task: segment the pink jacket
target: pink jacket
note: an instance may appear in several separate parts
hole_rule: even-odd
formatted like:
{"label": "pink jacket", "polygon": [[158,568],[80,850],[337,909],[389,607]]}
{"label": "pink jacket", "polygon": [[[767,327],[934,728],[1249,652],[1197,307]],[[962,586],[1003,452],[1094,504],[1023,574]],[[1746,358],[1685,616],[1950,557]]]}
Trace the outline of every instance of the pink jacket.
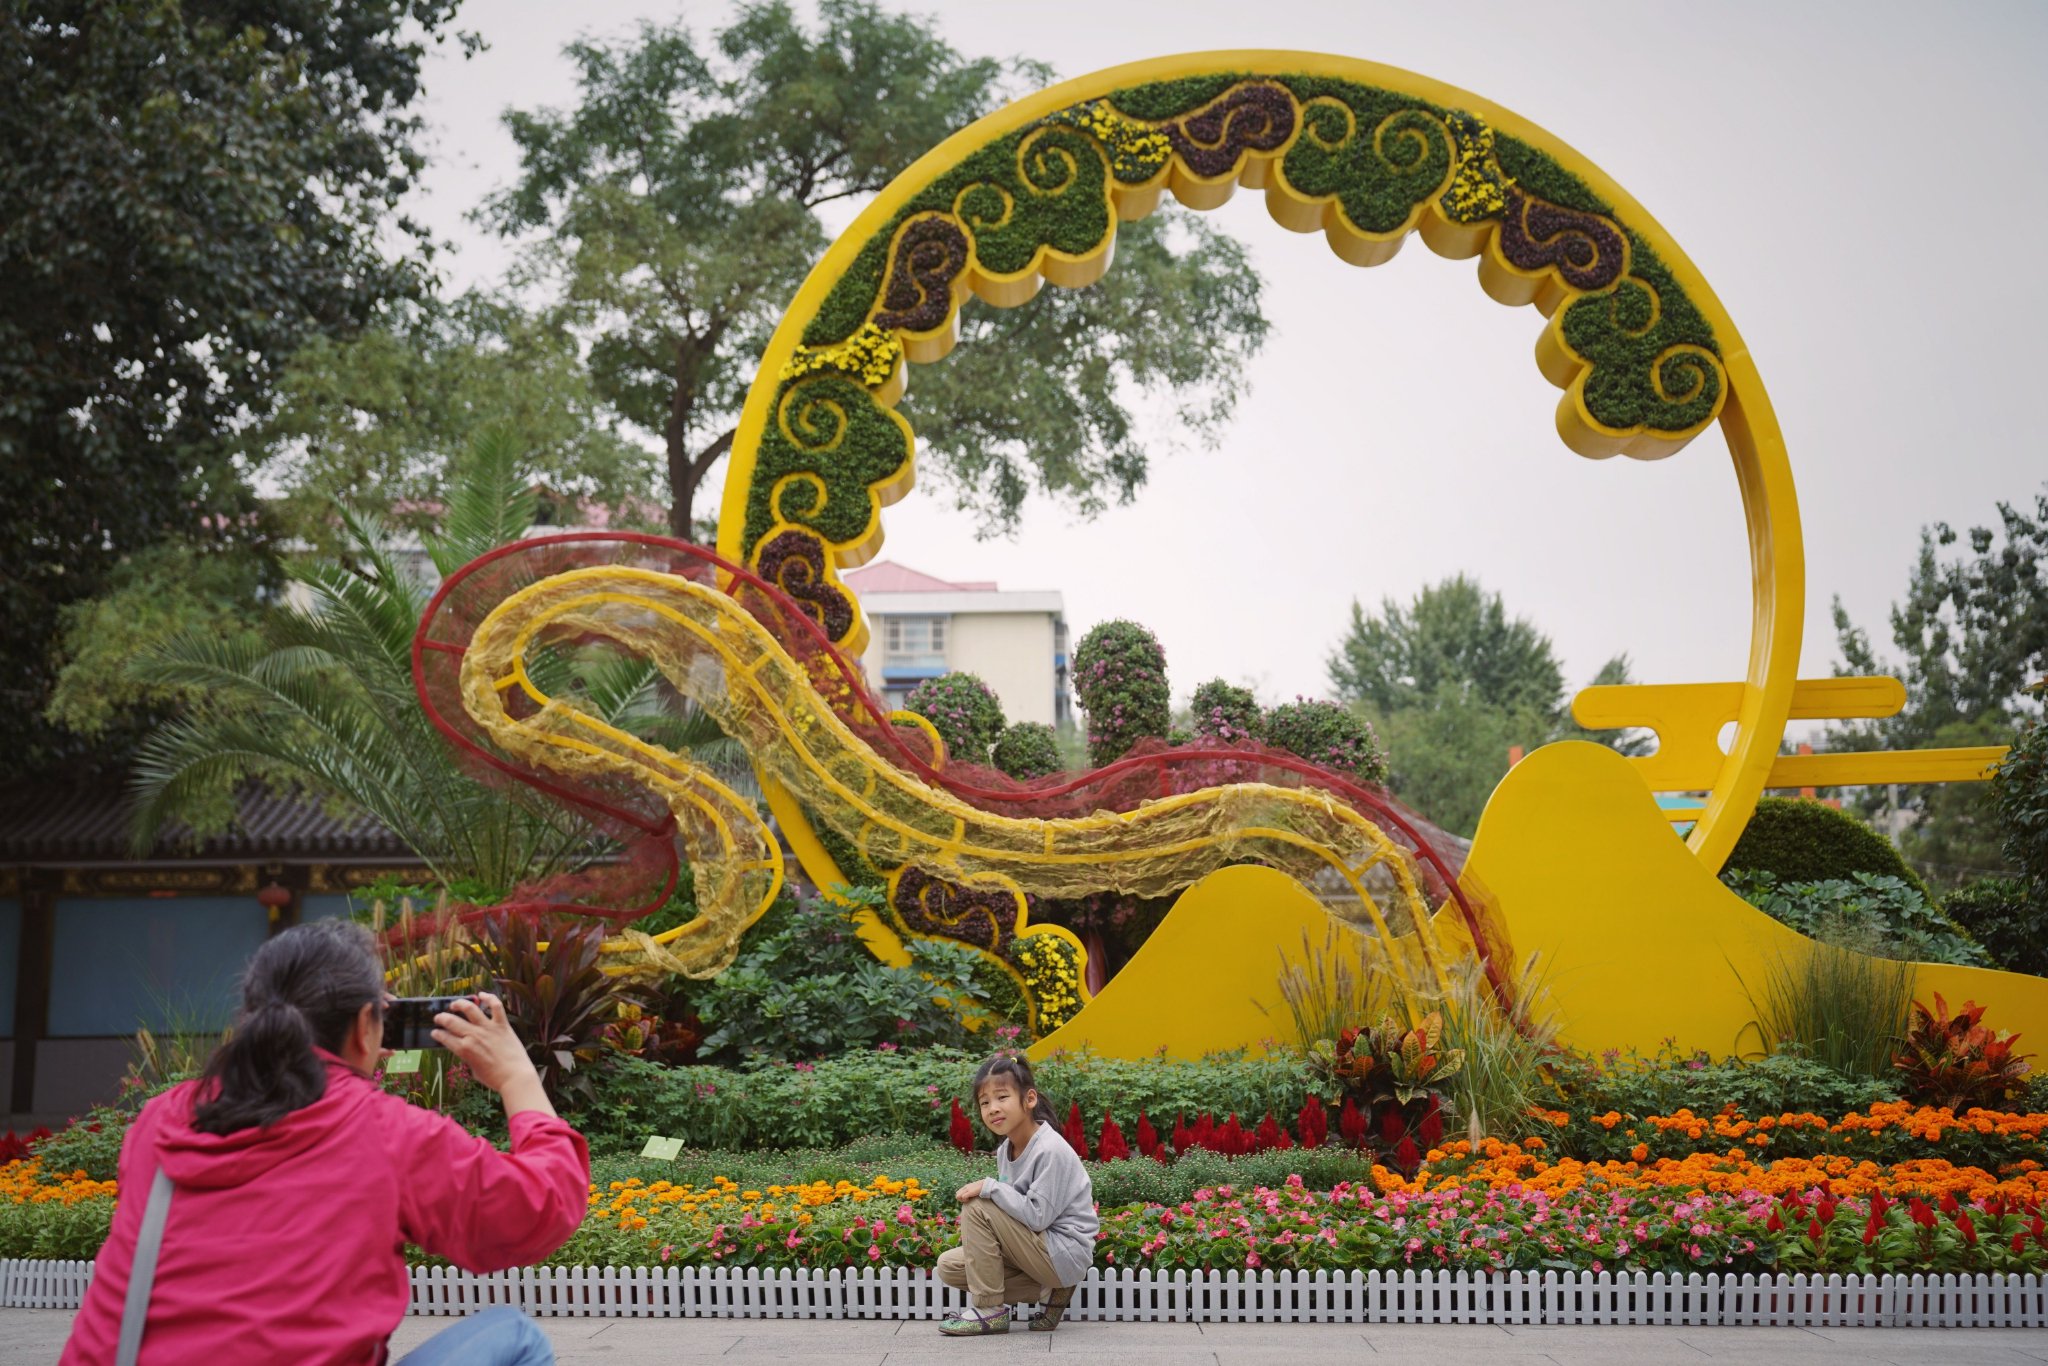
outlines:
{"label": "pink jacket", "polygon": [[175,1185],[140,1355],[140,1366],[222,1362],[379,1363],[409,1301],[403,1244],[410,1241],[471,1271],[489,1271],[529,1264],[553,1252],[578,1228],[587,1207],[589,1169],[586,1142],[565,1121],[528,1112],[511,1118],[511,1152],[502,1153],[447,1118],[389,1094],[325,1053],[329,1084],[321,1099],[267,1127],[218,1137],[189,1127],[197,1082],[181,1085],[147,1103],[124,1139],[118,1174],[121,1199],[61,1360],[62,1366],[111,1366],[145,1199],[160,1165]]}

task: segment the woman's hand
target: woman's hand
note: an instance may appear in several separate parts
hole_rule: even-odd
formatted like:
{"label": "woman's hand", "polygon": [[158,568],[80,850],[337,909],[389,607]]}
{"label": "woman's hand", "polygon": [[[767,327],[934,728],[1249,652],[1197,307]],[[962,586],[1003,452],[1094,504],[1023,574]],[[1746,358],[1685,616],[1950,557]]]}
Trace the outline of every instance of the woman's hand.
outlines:
{"label": "woman's hand", "polygon": [[978,1180],[961,1187],[956,1192],[956,1200],[963,1204],[981,1195],[984,1181]]}
{"label": "woman's hand", "polygon": [[511,1026],[501,999],[488,992],[454,1001],[448,1011],[436,1015],[432,1038],[469,1068],[480,1083],[501,1096],[508,1118],[513,1114],[528,1110],[554,1114],[529,1056]]}

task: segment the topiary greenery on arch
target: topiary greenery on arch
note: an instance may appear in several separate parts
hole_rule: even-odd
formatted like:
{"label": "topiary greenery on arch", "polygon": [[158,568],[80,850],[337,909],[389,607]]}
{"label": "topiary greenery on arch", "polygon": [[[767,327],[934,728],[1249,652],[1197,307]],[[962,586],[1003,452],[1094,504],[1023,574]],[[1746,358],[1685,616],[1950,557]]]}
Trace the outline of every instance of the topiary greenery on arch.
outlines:
{"label": "topiary greenery on arch", "polygon": [[1004,732],[1006,721],[1000,701],[985,683],[974,673],[954,671],[920,683],[907,697],[904,708],[930,722],[944,742],[949,760],[984,765],[989,764],[991,751]]}
{"label": "topiary greenery on arch", "polygon": [[995,745],[992,756],[994,766],[1009,777],[1026,781],[1060,772],[1063,765],[1056,733],[1051,726],[1036,722],[1017,722],[1005,729]]}
{"label": "topiary greenery on arch", "polygon": [[1278,705],[1266,713],[1263,725],[1264,741],[1314,763],[1369,784],[1385,784],[1388,774],[1387,757],[1372,726],[1357,713],[1335,702],[1298,698],[1295,702]]}
{"label": "topiary greenery on arch", "polygon": [[1167,737],[1171,726],[1171,710],[1164,650],[1155,636],[1144,626],[1121,618],[1097,625],[1081,638],[1074,655],[1074,693],[1088,720],[1087,732],[1090,760],[1098,768],[1120,758],[1142,739]]}
{"label": "topiary greenery on arch", "polygon": [[1762,798],[1722,870],[1724,879],[1735,873],[1757,870],[1771,873],[1781,882],[1809,882],[1850,879],[1856,872],[1901,879],[1932,901],[1932,895],[1887,838],[1863,821],[1814,799]]}
{"label": "topiary greenery on arch", "polygon": [[1259,738],[1263,730],[1264,714],[1252,691],[1216,678],[1197,687],[1190,701],[1191,727],[1194,736],[1202,740],[1228,743]]}

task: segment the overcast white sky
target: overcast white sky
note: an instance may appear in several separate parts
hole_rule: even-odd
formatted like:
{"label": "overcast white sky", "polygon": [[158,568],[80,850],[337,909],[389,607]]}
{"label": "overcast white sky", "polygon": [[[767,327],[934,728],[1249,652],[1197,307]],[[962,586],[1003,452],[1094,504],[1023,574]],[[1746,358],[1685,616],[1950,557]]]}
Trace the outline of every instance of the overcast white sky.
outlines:
{"label": "overcast white sky", "polygon": [[[1923,523],[1992,521],[1997,501],[2029,500],[2048,475],[2038,424],[2048,276],[2022,259],[2048,222],[2048,184],[2033,156],[2048,5],[1976,3],[1545,3],[1436,5],[1035,0],[1028,7],[942,0],[919,5],[965,53],[1043,58],[1065,76],[1169,52],[1252,46],[1332,51],[1402,66],[1478,93],[1535,121],[1591,157],[1653,212],[1706,274],[1757,357],[1791,449],[1809,555],[1804,676],[1826,675],[1834,657],[1827,602],[1836,594],[1884,640],[1884,610],[1901,592]],[[1164,640],[1177,698],[1214,674],[1255,685],[1266,701],[1328,692],[1323,662],[1357,596],[1371,604],[1461,571],[1474,574],[1553,637],[1575,687],[1622,649],[1646,683],[1741,677],[1748,641],[1748,566],[1737,489],[1717,430],[1666,462],[1582,461],[1551,429],[1556,394],[1532,363],[1541,315],[1492,304],[1465,263],[1445,262],[1414,241],[1389,265],[1361,271],[1270,223],[1255,193],[1209,217],[1247,242],[1263,275],[1272,333],[1221,448],[1160,459],[1137,503],[1080,523],[1052,504],[1032,505],[1015,540],[979,542],[939,495],[917,491],[886,514],[887,556],[939,576],[1063,590],[1075,634],[1112,615],[1143,620]],[[643,17],[683,16],[708,35],[730,7],[637,0],[470,0],[460,18],[492,44],[482,56],[433,60],[426,105],[438,146],[417,211],[458,248],[446,268],[456,288],[498,279],[510,253],[466,222],[464,212],[518,169],[500,111],[574,100],[563,44],[578,35],[623,36]]]}

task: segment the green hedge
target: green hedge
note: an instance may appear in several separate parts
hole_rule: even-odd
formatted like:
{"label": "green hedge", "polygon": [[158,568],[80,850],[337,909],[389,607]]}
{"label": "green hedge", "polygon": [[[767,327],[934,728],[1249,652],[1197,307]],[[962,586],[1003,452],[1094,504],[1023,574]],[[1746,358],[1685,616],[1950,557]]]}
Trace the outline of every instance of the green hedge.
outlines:
{"label": "green hedge", "polygon": [[2036,907],[2030,899],[2026,882],[2016,878],[1987,877],[1968,883],[1951,892],[1942,905],[1948,916],[1972,935],[2001,969],[2048,976],[2048,907]]}
{"label": "green hedge", "polygon": [[1755,870],[1770,872],[1781,882],[1810,882],[1849,879],[1858,873],[1900,878],[1932,902],[1932,895],[1886,837],[1861,820],[1814,800],[1763,798],[1723,867],[1723,874]]}
{"label": "green hedge", "polygon": [[[982,1055],[934,1048],[846,1055],[806,1065],[776,1064],[753,1069],[708,1067],[667,1068],[628,1058],[601,1086],[597,1110],[576,1119],[599,1150],[637,1150],[650,1134],[679,1138],[692,1147],[727,1149],[828,1148],[866,1135],[891,1134],[943,1139],[948,1133],[952,1100],[968,1101],[967,1087]],[[1219,1056],[1198,1061],[1126,1061],[1070,1054],[1048,1060],[1036,1069],[1041,1088],[1063,1117],[1076,1102],[1094,1131],[1106,1109],[1128,1126],[1145,1110],[1163,1134],[1176,1116],[1211,1112],[1219,1122],[1234,1111],[1248,1127],[1269,1111],[1289,1121],[1310,1091],[1307,1073],[1298,1059]]]}

